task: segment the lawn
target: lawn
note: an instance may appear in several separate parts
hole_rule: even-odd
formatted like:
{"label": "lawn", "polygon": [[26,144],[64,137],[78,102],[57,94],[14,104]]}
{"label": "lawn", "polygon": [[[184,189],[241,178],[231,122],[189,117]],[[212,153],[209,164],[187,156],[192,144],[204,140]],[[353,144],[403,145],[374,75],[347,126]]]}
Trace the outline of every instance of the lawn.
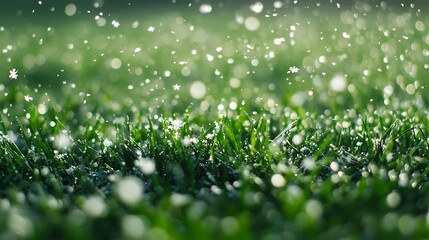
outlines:
{"label": "lawn", "polygon": [[348,4],[304,1],[237,2],[145,4],[136,2],[111,4],[103,1],[69,3],[50,1],[37,1],[23,4],[19,1],[0,11],[0,213],[0,239],[357,239],[423,239],[429,237],[429,97],[428,93],[429,57],[429,9],[423,1],[401,3],[358,1]]}

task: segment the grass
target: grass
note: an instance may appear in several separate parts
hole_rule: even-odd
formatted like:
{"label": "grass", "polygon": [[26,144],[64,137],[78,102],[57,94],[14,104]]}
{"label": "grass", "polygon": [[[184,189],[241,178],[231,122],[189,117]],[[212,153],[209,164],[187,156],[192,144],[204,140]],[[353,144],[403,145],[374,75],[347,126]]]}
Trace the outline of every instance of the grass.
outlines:
{"label": "grass", "polygon": [[[39,6],[33,15],[26,9],[16,22],[6,21],[0,23],[1,55],[0,80],[0,239],[329,239],[426,238],[429,232],[428,198],[428,177],[429,129],[427,85],[428,62],[427,9],[405,7],[393,9],[359,2],[339,9],[286,5],[279,10],[266,5],[263,14],[252,13],[246,5],[200,14],[197,6],[154,13],[106,13],[100,16],[97,9],[67,17],[55,11],[52,16],[37,12],[49,9],[48,4]],[[240,22],[255,16],[261,25],[257,31],[250,31]],[[97,14],[107,21],[104,26],[98,26],[94,18]],[[18,69],[18,79],[7,79],[12,68]],[[117,29],[110,24],[114,19],[121,24]]]}

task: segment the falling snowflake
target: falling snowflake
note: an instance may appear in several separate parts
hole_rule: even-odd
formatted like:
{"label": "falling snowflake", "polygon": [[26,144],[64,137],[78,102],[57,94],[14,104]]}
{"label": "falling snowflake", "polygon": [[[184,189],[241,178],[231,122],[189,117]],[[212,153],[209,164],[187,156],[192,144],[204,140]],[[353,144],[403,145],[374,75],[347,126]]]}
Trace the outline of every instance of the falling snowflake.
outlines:
{"label": "falling snowflake", "polygon": [[27,95],[24,96],[25,101],[29,102],[33,100],[33,98],[31,96]]}
{"label": "falling snowflake", "polygon": [[14,69],[10,70],[9,78],[12,79],[17,79],[18,77],[18,69],[17,71],[14,67]]}
{"label": "falling snowflake", "polygon": [[180,90],[180,88],[181,86],[177,84],[175,84],[174,86],[173,84],[173,89],[176,91]]}
{"label": "falling snowflake", "polygon": [[134,53],[138,53],[141,52],[142,49],[140,47],[136,47],[138,48],[135,48]]}
{"label": "falling snowflake", "polygon": [[120,24],[117,20],[113,20],[112,22],[112,26],[115,28],[117,28],[121,25]]}
{"label": "falling snowflake", "polygon": [[295,66],[291,66],[293,67],[290,67],[288,73],[297,73],[299,70],[300,69]]}

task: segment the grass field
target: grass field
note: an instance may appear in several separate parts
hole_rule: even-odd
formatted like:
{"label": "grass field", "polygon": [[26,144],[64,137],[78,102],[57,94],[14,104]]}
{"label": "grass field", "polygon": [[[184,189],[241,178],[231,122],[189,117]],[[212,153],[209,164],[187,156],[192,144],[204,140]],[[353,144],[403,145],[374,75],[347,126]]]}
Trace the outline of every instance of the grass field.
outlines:
{"label": "grass field", "polygon": [[212,5],[195,3],[175,8],[121,6],[121,11],[103,6],[101,0],[89,8],[77,4],[55,5],[43,1],[0,15],[0,201],[0,239],[365,239],[426,239],[429,235],[429,97],[428,93],[429,57],[429,10],[409,3],[399,4],[357,2],[348,7],[338,4],[306,5],[279,1],[261,4]]}

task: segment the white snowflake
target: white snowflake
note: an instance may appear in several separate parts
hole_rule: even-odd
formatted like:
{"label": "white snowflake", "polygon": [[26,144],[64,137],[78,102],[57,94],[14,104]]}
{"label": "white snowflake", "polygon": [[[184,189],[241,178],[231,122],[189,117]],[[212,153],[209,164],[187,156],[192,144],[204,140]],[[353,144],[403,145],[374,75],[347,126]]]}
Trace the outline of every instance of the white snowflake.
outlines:
{"label": "white snowflake", "polygon": [[134,53],[138,53],[141,52],[142,49],[140,47],[136,47],[138,48],[135,48]]}
{"label": "white snowflake", "polygon": [[293,67],[290,67],[288,73],[297,73],[299,70],[300,69],[295,66],[291,66]]}
{"label": "white snowflake", "polygon": [[112,22],[112,26],[115,28],[117,28],[121,25],[120,24],[117,20],[113,20]]}
{"label": "white snowflake", "polygon": [[17,71],[14,67],[14,69],[10,70],[9,78],[12,79],[17,79],[18,77],[18,69]]}
{"label": "white snowflake", "polygon": [[33,98],[31,96],[27,95],[24,96],[25,101],[29,102],[33,100]]}
{"label": "white snowflake", "polygon": [[177,84],[175,84],[174,86],[173,84],[173,89],[176,91],[180,90],[180,88],[181,86]]}

